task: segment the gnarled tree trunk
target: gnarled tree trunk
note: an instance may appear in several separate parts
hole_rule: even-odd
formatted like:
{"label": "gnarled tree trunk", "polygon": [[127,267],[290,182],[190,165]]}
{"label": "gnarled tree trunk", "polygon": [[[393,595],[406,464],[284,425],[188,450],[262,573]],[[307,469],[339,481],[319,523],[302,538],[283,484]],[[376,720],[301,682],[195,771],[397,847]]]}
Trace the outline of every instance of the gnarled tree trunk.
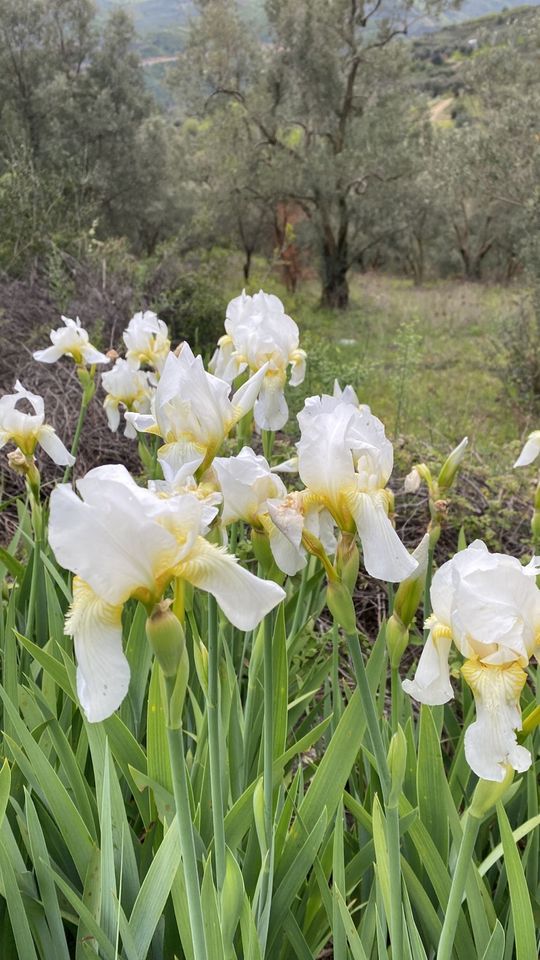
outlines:
{"label": "gnarled tree trunk", "polygon": [[344,203],[340,203],[340,225],[336,236],[329,222],[323,223],[323,241],[321,255],[322,289],[321,300],[321,306],[340,309],[346,309],[349,304],[349,288],[347,276],[349,268],[348,243],[348,221],[346,208]]}

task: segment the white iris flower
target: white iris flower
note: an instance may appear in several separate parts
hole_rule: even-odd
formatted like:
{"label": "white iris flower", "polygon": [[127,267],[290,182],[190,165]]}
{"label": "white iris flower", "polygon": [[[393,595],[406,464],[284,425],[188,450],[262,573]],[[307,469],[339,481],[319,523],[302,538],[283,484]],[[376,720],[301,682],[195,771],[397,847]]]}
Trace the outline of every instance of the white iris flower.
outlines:
{"label": "white iris flower", "polygon": [[110,362],[109,357],[99,351],[90,343],[87,331],[81,326],[81,322],[78,317],[74,320],[67,317],[61,316],[64,326],[50,332],[51,346],[33,353],[33,358],[39,362],[48,363],[56,362],[59,358],[65,355],[72,357],[77,364],[82,365],[106,364]]}
{"label": "white iris flower", "polygon": [[[132,367],[127,360],[118,358],[112,369],[102,374],[102,384],[107,394],[104,404],[109,426],[112,432],[117,432],[120,422],[120,408],[140,413],[149,413],[153,392],[148,373]],[[125,431],[126,437],[135,438],[137,434],[133,424],[126,420]]]}
{"label": "white iris flower", "polygon": [[389,517],[391,494],[385,489],[393,467],[393,450],[391,442],[386,438],[383,424],[374,416],[367,405],[357,406],[344,396],[326,396],[309,398],[298,416],[302,437],[297,445],[299,474],[307,489],[308,498],[326,507],[341,530],[350,533],[357,529],[362,545],[366,570],[373,576],[396,583],[410,576],[417,565],[399,538]]}
{"label": "white iris flower", "polygon": [[255,423],[262,429],[273,431],[281,429],[286,423],[288,416],[288,407],[284,395],[288,367],[291,366],[290,385],[296,386],[302,383],[305,376],[306,354],[299,347],[299,333],[297,325],[285,312],[282,302],[276,296],[266,294],[261,290],[257,295],[249,296],[244,293],[230,302],[227,309],[225,326],[227,333],[220,339],[217,350],[211,362],[210,368],[215,375],[231,383],[237,375],[247,370],[254,374],[264,366],[266,371],[254,410]]}
{"label": "white iris flower", "polygon": [[462,672],[475,697],[478,718],[465,733],[465,750],[467,761],[478,776],[486,780],[503,781],[506,764],[518,771],[527,770],[531,763],[530,751],[517,744],[515,731],[521,729],[520,695],[526,679],[525,668],[533,655],[538,655],[540,634],[540,591],[535,583],[539,570],[536,560],[525,567],[515,558],[500,554],[491,554],[483,542],[475,541],[465,550],[458,553],[435,573],[431,588],[432,615],[428,621],[430,632],[419,661],[414,679],[404,681],[403,689],[420,702],[433,705],[447,702],[453,695],[449,672],[448,657],[452,641],[466,659]]}
{"label": "white iris flower", "polygon": [[152,311],[137,312],[131,319],[122,336],[127,349],[126,358],[129,364],[136,369],[142,364],[147,364],[160,372],[170,351],[170,343],[167,325]]}
{"label": "white iris flower", "polygon": [[77,692],[88,721],[97,722],[111,715],[125,698],[129,684],[129,665],[123,652],[121,618],[123,605],[131,596],[151,606],[160,600],[171,580],[178,578],[212,594],[232,623],[242,630],[253,630],[264,616],[284,598],[284,591],[274,582],[261,580],[239,565],[235,557],[204,539],[218,509],[191,493],[168,496],[138,486],[122,465],[97,467],[76,483],[79,497],[69,485],[59,485],[51,495],[49,539],[58,562],[75,574],[72,605],[66,624],[67,632],[73,636],[77,661]]}
{"label": "white iris flower", "polygon": [[[71,466],[75,461],[58,436],[52,426],[45,424],[44,403],[43,398],[26,390],[18,380],[15,385],[15,393],[0,397],[0,448],[12,441],[27,458],[33,456],[38,443],[57,465]],[[34,412],[29,414],[18,408],[18,404],[25,401]]]}
{"label": "white iris flower", "polygon": [[252,408],[266,370],[262,368],[229,399],[230,384],[206,372],[200,356],[195,357],[187,343],[183,343],[179,356],[169,353],[152,402],[152,414],[126,413],[126,420],[132,423],[136,430],[159,435],[165,442],[159,450],[158,457],[162,464],[166,464],[174,475],[189,462],[195,468],[208,466],[232,428]]}

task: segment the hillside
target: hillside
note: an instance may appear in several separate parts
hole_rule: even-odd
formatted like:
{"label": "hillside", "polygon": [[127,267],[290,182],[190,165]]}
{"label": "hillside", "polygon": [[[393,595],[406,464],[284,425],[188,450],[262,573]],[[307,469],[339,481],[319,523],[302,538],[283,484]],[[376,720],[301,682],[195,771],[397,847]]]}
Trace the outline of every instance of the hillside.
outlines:
{"label": "hillside", "polygon": [[488,47],[508,45],[519,51],[519,58],[538,58],[534,27],[540,23],[540,6],[516,6],[510,9],[478,18],[446,25],[430,33],[425,33],[413,39],[413,54],[417,68],[415,86],[433,97],[457,96],[462,90],[462,67],[465,61]]}
{"label": "hillside", "polygon": [[[463,61],[484,46],[505,43],[520,45],[520,55],[527,54],[527,30],[540,16],[540,3],[524,6],[517,0],[467,0],[459,9],[447,11],[436,20],[425,16],[412,24],[409,33],[417,66],[417,75],[413,84],[431,97],[457,96],[461,89],[460,69]],[[138,36],[136,48],[144,63],[149,89],[163,107],[168,108],[172,104],[164,81],[168,66],[182,47],[190,19],[196,15],[196,0],[130,0],[124,3],[119,0],[95,0],[103,17],[116,7],[126,10],[133,18]],[[263,40],[266,34],[264,8],[264,0],[238,0],[243,16],[253,25]]]}
{"label": "hillside", "polygon": [[[458,24],[487,16],[505,12],[523,6],[521,0],[466,0],[457,10],[448,10],[435,19],[426,18],[424,22],[424,30],[439,30],[442,24]],[[530,6],[539,6],[536,2]]]}
{"label": "hillside", "polygon": [[[128,11],[132,16],[144,47],[151,46],[155,54],[171,52],[171,42],[173,37],[178,42],[189,20],[194,14],[196,9],[193,0],[126,0],[96,0],[98,8],[105,14],[116,7],[120,7]],[[521,0],[467,0],[458,9],[448,11],[436,19],[425,17],[414,26],[414,33],[424,33],[439,29],[442,24],[456,24],[519,7]],[[265,27],[264,0],[239,0],[239,6],[246,18],[255,23],[262,34]]]}

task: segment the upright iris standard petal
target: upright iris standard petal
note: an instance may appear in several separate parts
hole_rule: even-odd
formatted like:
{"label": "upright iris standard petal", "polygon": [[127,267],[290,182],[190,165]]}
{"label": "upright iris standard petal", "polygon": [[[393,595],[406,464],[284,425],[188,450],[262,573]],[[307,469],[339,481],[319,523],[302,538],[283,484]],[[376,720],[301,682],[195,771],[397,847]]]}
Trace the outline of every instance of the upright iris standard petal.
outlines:
{"label": "upright iris standard petal", "polygon": [[302,545],[302,536],[306,523],[306,519],[301,507],[301,495],[293,493],[287,496],[267,501],[268,514],[271,524],[268,532],[271,550],[278,568],[287,574],[292,576],[305,567],[307,562],[305,550]]}
{"label": "upright iris standard petal", "polygon": [[73,583],[73,601],[66,623],[66,633],[73,637],[77,662],[77,691],[80,703],[88,720],[93,723],[107,718],[119,707],[129,688],[130,668],[122,649],[122,627],[121,623],[122,605],[111,605],[96,595],[88,584],[76,577]]}
{"label": "upright iris standard petal", "polygon": [[109,357],[97,350],[89,341],[88,333],[82,326],[78,317],[74,320],[70,318],[61,316],[64,326],[50,332],[50,338],[53,346],[34,352],[33,357],[39,362],[50,363],[56,362],[62,356],[70,356],[78,364],[92,365],[97,364],[106,364],[110,362]]}
{"label": "upright iris standard petal", "polygon": [[[136,485],[125,471],[126,477],[108,482],[107,476],[99,472],[105,468],[96,468],[91,472],[99,481],[101,491],[83,501],[67,484],[58,486],[51,495],[50,512],[49,541],[58,561],[89,584],[98,595],[112,604],[122,604],[138,589],[154,593],[157,583],[176,563],[180,552],[176,539],[163,525],[146,515],[144,504],[139,499]],[[84,481],[78,481],[77,488],[85,495]]]}
{"label": "upright iris standard petal", "polygon": [[288,417],[288,407],[284,395],[285,378],[278,372],[274,373],[268,372],[262,383],[259,395],[254,407],[254,418],[256,423],[261,430],[278,431],[286,424]]}
{"label": "upright iris standard petal", "polygon": [[245,446],[236,457],[216,457],[213,464],[223,496],[223,506],[222,521],[225,525],[241,519],[251,523],[257,523],[257,519],[260,514],[267,511],[267,499],[286,496],[286,489],[281,479],[271,472],[268,462],[263,456],[255,454],[251,448]]}
{"label": "upright iris standard petal", "polygon": [[199,540],[189,557],[178,569],[178,575],[197,587],[212,594],[232,624],[242,630],[253,630],[263,618],[268,613],[286,597],[282,588],[272,581],[263,580],[241,567],[236,558],[203,539]]}
{"label": "upright iris standard petal", "polygon": [[529,750],[517,744],[515,731],[520,730],[522,725],[519,701],[521,692],[526,681],[526,672],[515,662],[502,667],[486,665],[478,661],[467,660],[462,667],[462,674],[472,690],[475,698],[477,719],[465,732],[465,753],[467,761],[475,773],[483,779],[503,782],[508,764],[518,772],[524,772],[531,766],[532,758]]}
{"label": "upright iris standard petal", "polygon": [[122,336],[127,349],[126,358],[129,365],[136,369],[142,364],[147,364],[160,372],[170,351],[170,343],[167,325],[152,311],[137,312],[131,319]]}
{"label": "upright iris standard petal", "polygon": [[165,441],[158,454],[161,463],[165,463],[176,473],[184,464],[198,460],[198,465],[209,464],[232,428],[251,407],[260,388],[260,383],[265,373],[265,367],[248,381],[229,399],[230,387],[228,383],[206,372],[200,356],[195,357],[188,345],[184,343],[178,357],[170,352],[167,358],[152,403],[152,415],[126,413],[126,420],[132,423],[137,430],[157,434]]}

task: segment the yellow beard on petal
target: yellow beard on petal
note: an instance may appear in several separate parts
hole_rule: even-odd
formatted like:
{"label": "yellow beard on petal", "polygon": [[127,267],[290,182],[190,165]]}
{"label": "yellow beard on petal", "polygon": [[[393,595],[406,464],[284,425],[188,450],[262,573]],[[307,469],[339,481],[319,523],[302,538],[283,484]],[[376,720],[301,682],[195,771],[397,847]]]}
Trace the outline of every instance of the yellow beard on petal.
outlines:
{"label": "yellow beard on petal", "polygon": [[17,434],[13,433],[9,438],[26,456],[33,456],[38,441],[37,432],[38,427],[34,430],[32,430],[25,433],[21,432]]}
{"label": "yellow beard on petal", "polygon": [[71,636],[81,631],[85,621],[89,619],[96,619],[114,626],[119,626],[121,619],[123,604],[117,605],[110,604],[98,596],[87,583],[76,575],[73,580],[73,599],[65,623],[66,635]]}
{"label": "yellow beard on petal", "polygon": [[438,621],[435,615],[431,614],[424,623],[424,629],[431,629],[432,631],[433,640],[436,642],[441,639],[453,639],[453,635],[450,627]]}
{"label": "yellow beard on petal", "polygon": [[527,678],[527,674],[517,662],[501,665],[485,664],[476,659],[465,661],[461,669],[462,674],[476,698],[485,704],[488,709],[493,708],[504,699],[509,704],[517,703]]}

